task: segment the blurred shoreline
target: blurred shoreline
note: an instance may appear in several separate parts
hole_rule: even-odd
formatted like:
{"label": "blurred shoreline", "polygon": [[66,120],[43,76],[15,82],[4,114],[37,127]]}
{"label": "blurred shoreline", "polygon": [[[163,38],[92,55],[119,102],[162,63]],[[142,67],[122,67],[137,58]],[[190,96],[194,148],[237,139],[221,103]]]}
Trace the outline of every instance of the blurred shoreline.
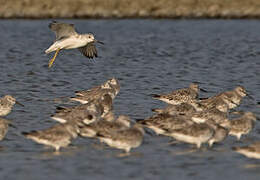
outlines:
{"label": "blurred shoreline", "polygon": [[177,18],[231,18],[260,18],[260,0],[72,0],[27,0],[0,0],[0,18],[4,19],[15,18],[28,18],[32,19],[53,18]]}

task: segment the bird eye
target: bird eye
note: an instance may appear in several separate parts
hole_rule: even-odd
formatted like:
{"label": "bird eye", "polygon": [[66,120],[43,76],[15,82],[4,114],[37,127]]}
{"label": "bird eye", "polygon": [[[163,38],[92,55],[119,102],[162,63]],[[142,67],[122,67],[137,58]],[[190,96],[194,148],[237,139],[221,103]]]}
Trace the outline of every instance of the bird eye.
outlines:
{"label": "bird eye", "polygon": [[92,115],[88,115],[88,119],[91,120],[93,119],[93,116]]}

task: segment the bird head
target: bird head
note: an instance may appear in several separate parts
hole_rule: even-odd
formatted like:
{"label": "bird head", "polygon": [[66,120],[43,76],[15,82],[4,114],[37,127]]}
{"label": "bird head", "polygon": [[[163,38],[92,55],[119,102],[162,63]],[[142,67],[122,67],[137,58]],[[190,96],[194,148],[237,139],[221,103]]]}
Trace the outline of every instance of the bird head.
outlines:
{"label": "bird head", "polygon": [[95,43],[105,44],[103,42],[96,40],[93,34],[89,33],[88,34],[84,34],[84,39],[85,37],[86,44],[94,42],[94,43],[97,42]]}
{"label": "bird head", "polygon": [[244,87],[242,86],[237,86],[235,89],[235,90],[239,95],[243,97],[247,95],[247,93]]}
{"label": "bird head", "polygon": [[6,99],[9,103],[13,105],[14,104],[16,103],[16,99],[10,95],[6,95],[5,97],[4,95],[4,99]]}

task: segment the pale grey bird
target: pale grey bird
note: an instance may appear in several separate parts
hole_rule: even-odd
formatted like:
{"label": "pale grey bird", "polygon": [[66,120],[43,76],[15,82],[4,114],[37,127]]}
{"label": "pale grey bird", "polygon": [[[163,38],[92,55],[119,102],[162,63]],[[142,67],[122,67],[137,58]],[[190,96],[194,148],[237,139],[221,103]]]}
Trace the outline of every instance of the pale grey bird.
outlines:
{"label": "pale grey bird", "polygon": [[258,141],[259,142],[255,142],[247,146],[241,147],[233,147],[232,149],[238,153],[242,154],[249,158],[251,158],[260,159],[260,142]]}
{"label": "pale grey bird", "polygon": [[16,100],[15,98],[10,95],[5,95],[4,97],[0,98],[0,116],[5,116],[10,113],[15,103],[20,104],[18,105],[25,106],[23,105]]}
{"label": "pale grey bird", "polygon": [[72,139],[74,139],[78,136],[79,130],[79,126],[81,126],[85,124],[81,121],[71,121],[66,123],[62,124],[59,123],[49,128],[42,130],[33,131],[29,132],[22,132],[22,133],[25,137],[34,141],[40,144],[42,144],[53,147],[57,151],[59,151],[61,147],[66,147],[71,143]]}
{"label": "pale grey bird", "polygon": [[10,124],[12,123],[8,120],[1,118],[0,119],[0,141],[4,139],[5,136],[8,131],[9,124]]}
{"label": "pale grey bird", "polygon": [[54,43],[44,52],[47,53],[47,54],[51,52],[56,51],[55,55],[54,56],[49,62],[49,67],[51,67],[57,56],[60,50],[65,49],[71,49],[78,48],[80,52],[86,56],[86,57],[91,58],[97,57],[97,51],[95,45],[95,43],[99,43],[103,44],[104,43],[95,39],[93,34],[90,33],[86,34],[78,34],[75,29],[73,24],[61,23],[54,21],[53,22],[49,24],[49,28],[56,34],[56,39]]}
{"label": "pale grey bird", "polygon": [[167,135],[168,137],[168,131],[170,131],[178,129],[182,129],[187,127],[194,123],[194,122],[185,116],[179,115],[160,114],[157,114],[152,116],[147,119],[141,120],[137,120],[137,123],[141,124],[146,127],[153,130],[156,134]]}
{"label": "pale grey bird", "polygon": [[245,112],[243,116],[230,120],[229,135],[236,136],[239,141],[241,137],[241,136],[245,134],[247,134],[253,129],[255,121],[257,120],[256,115],[251,112]]}
{"label": "pale grey bird", "polygon": [[187,127],[180,129],[173,130],[168,132],[167,134],[177,140],[183,142],[191,144],[194,144],[198,147],[196,148],[200,148],[202,143],[206,143],[207,142],[212,138],[214,134],[214,130],[208,125],[205,123],[197,124],[195,123]]}
{"label": "pale grey bird", "polygon": [[87,103],[89,104],[85,104],[69,108],[58,107],[56,111],[56,114],[52,115],[51,118],[61,123],[64,123],[75,120],[75,119],[84,121],[85,124],[89,124],[93,122],[97,121],[100,119],[103,112],[103,108],[94,103]]}
{"label": "pale grey bird", "polygon": [[99,132],[97,135],[97,136],[100,140],[100,141],[105,143],[111,147],[118,148],[116,149],[121,149],[125,150],[126,153],[129,153],[132,148],[136,148],[140,146],[142,144],[144,133],[143,127],[139,124],[136,123],[136,124],[131,127],[130,128],[117,131],[108,131]]}
{"label": "pale grey bird", "polygon": [[128,116],[120,115],[116,120],[112,121],[101,120],[81,127],[80,130],[80,135],[84,137],[97,137],[95,136],[99,133],[104,133],[104,132],[108,133],[116,131],[118,131],[126,129],[130,127],[130,119]]}
{"label": "pale grey bird", "polygon": [[206,120],[206,124],[210,126],[214,131],[214,135],[209,139],[208,143],[211,148],[215,142],[216,143],[217,143],[225,140],[228,135],[228,129],[221,126],[217,124],[216,123],[214,120],[210,119],[207,122]]}

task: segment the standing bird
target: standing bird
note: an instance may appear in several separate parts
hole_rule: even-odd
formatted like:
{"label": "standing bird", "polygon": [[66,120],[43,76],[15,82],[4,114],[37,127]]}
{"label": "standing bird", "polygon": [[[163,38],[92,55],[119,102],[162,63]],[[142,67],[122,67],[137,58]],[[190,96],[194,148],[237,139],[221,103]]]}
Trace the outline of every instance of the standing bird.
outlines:
{"label": "standing bird", "polygon": [[22,133],[27,139],[31,139],[37,143],[42,144],[53,147],[56,151],[59,151],[61,147],[66,147],[70,144],[73,139],[77,138],[79,132],[79,127],[84,125],[84,122],[83,122],[79,120],[76,120],[68,122],[61,124],[59,123],[49,128],[42,130],[33,131],[29,132],[22,132]]}
{"label": "standing bird", "polygon": [[104,43],[95,39],[93,34],[90,33],[86,34],[78,34],[75,29],[73,24],[61,23],[54,21],[53,22],[49,24],[49,28],[56,34],[56,38],[55,42],[44,52],[47,54],[51,52],[56,51],[56,52],[54,56],[49,62],[49,68],[51,67],[57,56],[60,50],[65,49],[73,49],[78,48],[80,52],[86,56],[86,57],[91,58],[97,57],[97,51],[95,45],[95,43],[105,44]]}
{"label": "standing bird", "polygon": [[255,122],[257,119],[257,117],[251,112],[245,112],[243,115],[235,119],[230,120],[229,135],[236,136],[238,141],[239,139],[240,141],[241,136],[247,134],[253,129]]}
{"label": "standing bird", "polygon": [[145,133],[143,129],[142,125],[136,123],[131,127],[127,129],[123,129],[118,131],[103,131],[98,133],[97,136],[100,140],[100,141],[105,143],[111,147],[113,147],[119,149],[125,150],[126,153],[129,153],[132,148],[136,148],[140,146],[142,144],[144,133]]}
{"label": "standing bird", "polygon": [[198,97],[199,90],[206,91],[199,88],[198,84],[192,82],[188,88],[179,89],[175,90],[170,93],[166,94],[152,94],[152,96],[155,100],[156,99],[160,100],[169,104],[176,105],[178,105],[182,103],[188,103],[192,101],[197,99]]}

